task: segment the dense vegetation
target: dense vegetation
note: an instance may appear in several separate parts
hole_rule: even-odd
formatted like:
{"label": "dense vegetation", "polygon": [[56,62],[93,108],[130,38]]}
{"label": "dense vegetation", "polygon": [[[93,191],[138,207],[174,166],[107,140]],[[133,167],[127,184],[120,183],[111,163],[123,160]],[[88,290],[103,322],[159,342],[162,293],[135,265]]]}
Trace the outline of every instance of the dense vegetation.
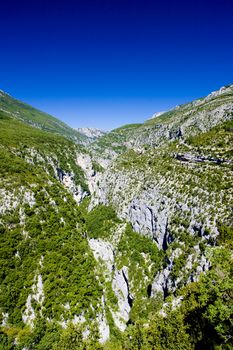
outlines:
{"label": "dense vegetation", "polygon": [[[0,350],[177,350],[233,350],[232,218],[230,214],[232,169],[232,121],[227,121],[198,136],[190,135],[184,140],[174,139],[157,147],[153,144],[145,144],[138,149],[129,142],[129,135],[150,134],[151,130],[157,130],[158,125],[185,118],[184,113],[193,113],[194,106],[201,113],[206,106],[201,101],[196,106],[189,104],[180,107],[142,125],[138,124],[128,125],[103,136],[90,147],[93,158],[98,160],[97,155],[106,151],[106,158],[120,154],[111,171],[117,174],[124,174],[127,178],[119,186],[115,182],[108,192],[108,205],[100,204],[88,211],[90,195],[84,171],[76,164],[77,153],[89,151],[70,140],[78,141],[80,136],[57,120],[13,99],[6,94],[0,93],[0,216]],[[158,210],[163,212],[165,204],[170,211],[169,221],[166,228],[170,239],[159,249],[153,236],[134,232],[131,224],[117,215],[118,208],[124,206],[130,196],[147,190],[151,186],[158,187],[163,199]],[[115,271],[120,271],[127,266],[131,308],[126,329],[122,333],[114,322],[113,315],[119,308],[117,296],[114,292],[112,281]],[[113,266],[107,269],[104,259],[96,259],[90,247],[90,240],[109,246],[113,256]],[[157,274],[168,269],[172,287],[170,291],[152,293],[152,285]],[[71,175],[74,182],[74,193],[79,186],[88,195],[79,206],[74,199],[72,191],[66,187],[59,176],[60,172]],[[99,320],[105,316],[110,328],[110,339],[104,343],[100,342]],[[232,96],[227,94],[206,102],[210,109],[229,101]],[[200,264],[199,257],[208,261],[210,269],[196,273]],[[102,174],[105,170],[93,159],[93,171]],[[188,257],[193,257],[191,269],[187,269]]]}
{"label": "dense vegetation", "polygon": [[107,238],[110,234],[112,228],[113,228],[114,224],[120,223],[120,221],[112,207],[109,206],[99,205],[86,215],[86,220],[87,224],[86,225],[88,234],[90,238]]}
{"label": "dense vegetation", "polygon": [[[19,121],[13,119],[0,110],[0,158],[1,156],[0,168],[1,176],[9,178],[9,184],[13,181],[12,176],[19,184],[23,184],[24,178],[27,184],[32,173],[36,171],[49,173],[50,175],[54,177],[56,168],[60,168],[63,172],[74,173],[76,184],[80,184],[84,190],[88,191],[88,189],[82,169],[75,163],[76,156],[76,152],[82,148],[63,137],[28,126]],[[27,172],[27,176],[25,176],[24,172]]]}

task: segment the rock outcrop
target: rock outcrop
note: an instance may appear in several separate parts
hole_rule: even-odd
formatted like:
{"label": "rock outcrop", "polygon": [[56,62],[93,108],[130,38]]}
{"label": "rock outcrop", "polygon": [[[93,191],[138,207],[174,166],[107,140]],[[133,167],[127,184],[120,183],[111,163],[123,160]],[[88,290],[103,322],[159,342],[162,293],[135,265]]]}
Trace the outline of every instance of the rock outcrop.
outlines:
{"label": "rock outcrop", "polygon": [[64,186],[64,187],[68,189],[69,191],[73,196],[75,200],[79,205],[81,202],[88,194],[86,191],[85,192],[81,186],[82,185],[76,185],[75,180],[75,175],[73,172],[67,173],[69,172],[64,172],[61,168],[57,168],[57,175],[60,181]]}
{"label": "rock outcrop", "polygon": [[126,327],[126,325],[129,319],[129,315],[132,304],[133,299],[131,295],[130,296],[128,277],[128,268],[124,265],[121,270],[116,270],[112,281],[112,288],[117,298],[118,302],[118,311],[112,311],[112,314],[116,325],[122,332]]}
{"label": "rock outcrop", "polygon": [[106,131],[100,129],[94,128],[84,127],[82,128],[76,128],[75,130],[93,140],[94,140],[106,134]]}
{"label": "rock outcrop", "polygon": [[[134,199],[129,206],[128,210],[127,217],[131,223],[135,231],[149,236],[154,239],[160,249],[163,249],[164,245],[165,245],[168,238],[167,226],[168,220],[168,211],[166,207],[162,210],[161,204],[161,200],[163,203],[163,199],[159,198],[154,205],[149,206],[146,201],[142,201],[139,199]],[[146,194],[150,197],[149,193]]]}
{"label": "rock outcrop", "polygon": [[[111,283],[112,289],[114,293],[117,298],[117,310],[110,309],[115,323],[118,328],[123,331],[126,327],[126,324],[129,319],[129,315],[132,304],[132,297],[130,296],[128,276],[128,270],[126,266],[122,267],[120,270],[116,270],[114,256],[115,254],[113,245],[109,242],[99,239],[90,239],[89,242],[90,247],[92,250],[96,260],[100,265],[101,269],[106,281]],[[104,331],[101,321],[99,325],[100,329],[100,334],[102,327]],[[105,337],[105,333],[101,336]],[[106,293],[106,290],[103,292]]]}
{"label": "rock outcrop", "polygon": [[[117,328],[123,332],[130,322],[136,323],[141,314],[147,315],[155,304],[162,305],[160,313],[164,316],[169,308],[174,309],[180,305],[182,298],[175,298],[179,290],[188,283],[199,281],[200,277],[213,266],[211,257],[227,234],[231,219],[229,212],[231,167],[231,131],[228,121],[233,117],[233,86],[212,93],[205,98],[175,108],[159,115],[143,124],[135,124],[120,128],[104,135],[95,134],[88,130],[91,140],[85,148],[64,139],[61,145],[54,146],[54,137],[45,134],[46,145],[29,146],[23,144],[19,147],[6,145],[1,146],[6,154],[5,160],[15,157],[13,167],[6,170],[0,189],[0,232],[4,239],[3,246],[7,248],[1,287],[7,298],[2,298],[5,304],[1,310],[3,327],[8,327],[16,313],[21,323],[21,316],[26,327],[35,329],[37,318],[43,318],[66,329],[71,324],[80,326],[84,339],[90,336],[93,327],[98,330],[101,344],[109,339],[111,330]],[[16,299],[8,301],[11,297],[7,276],[15,269],[28,273],[12,275],[11,283],[16,276],[22,279],[19,284],[15,283]],[[10,117],[23,120],[23,116],[16,110]],[[101,207],[91,213],[86,212],[101,204]],[[216,126],[210,133],[201,134]],[[90,199],[80,205],[86,196]],[[3,107],[0,113],[7,113]]]}

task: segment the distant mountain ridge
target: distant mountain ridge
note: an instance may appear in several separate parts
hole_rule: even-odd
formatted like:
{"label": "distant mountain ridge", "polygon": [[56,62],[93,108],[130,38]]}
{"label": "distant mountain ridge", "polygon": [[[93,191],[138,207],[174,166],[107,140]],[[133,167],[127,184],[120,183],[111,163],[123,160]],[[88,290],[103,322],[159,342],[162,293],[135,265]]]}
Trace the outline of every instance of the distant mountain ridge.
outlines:
{"label": "distant mountain ridge", "polygon": [[93,154],[97,154],[97,158],[102,159],[102,165],[110,163],[113,158],[129,149],[142,149],[145,147],[158,147],[169,142],[179,139],[186,138],[190,136],[198,135],[199,133],[207,131],[220,123],[232,119],[232,111],[233,85],[229,85],[214,92],[203,98],[200,98],[191,102],[177,106],[170,110],[147,120],[141,124],[131,124],[123,126],[117,129],[113,130],[99,138],[90,145]]}
{"label": "distant mountain ridge", "polygon": [[97,128],[85,127],[81,127],[83,128],[77,128],[73,129],[84,135],[88,137],[88,138],[95,139],[100,137],[106,134],[108,132]]}

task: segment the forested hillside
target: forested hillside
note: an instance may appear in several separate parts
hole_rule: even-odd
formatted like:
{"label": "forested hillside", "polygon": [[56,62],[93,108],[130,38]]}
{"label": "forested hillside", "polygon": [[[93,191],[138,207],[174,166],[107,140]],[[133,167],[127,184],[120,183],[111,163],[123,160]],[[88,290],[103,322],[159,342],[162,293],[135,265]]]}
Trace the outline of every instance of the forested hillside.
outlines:
{"label": "forested hillside", "polygon": [[174,109],[142,124],[127,125],[90,141],[58,120],[34,109],[0,92],[0,290],[0,350],[74,350],[78,349],[129,350],[168,350],[233,349],[233,344],[232,217],[232,195],[233,86],[227,86],[206,97]]}

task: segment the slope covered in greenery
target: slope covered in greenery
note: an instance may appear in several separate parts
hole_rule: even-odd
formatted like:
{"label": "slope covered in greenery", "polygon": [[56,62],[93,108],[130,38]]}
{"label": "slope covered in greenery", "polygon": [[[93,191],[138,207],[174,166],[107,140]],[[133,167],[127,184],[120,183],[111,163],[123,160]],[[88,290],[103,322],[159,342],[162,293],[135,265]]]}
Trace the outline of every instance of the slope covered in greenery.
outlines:
{"label": "slope covered in greenery", "polygon": [[204,98],[193,101],[193,102],[178,106],[159,116],[151,119],[142,124],[132,124],[124,126],[114,130],[100,138],[90,145],[90,151],[100,159],[104,159],[108,163],[114,157],[125,152],[128,149],[142,149],[150,147],[158,147],[178,139],[194,136],[206,131],[222,122],[232,119],[233,112],[232,108],[233,98],[233,85],[222,88],[218,91],[211,94]]}
{"label": "slope covered in greenery", "polygon": [[232,203],[232,86],[208,97],[180,107],[144,124],[129,125],[115,130],[97,140],[87,148],[77,144],[77,137],[55,120],[1,93],[0,110],[0,290],[0,350],[68,350],[72,349],[101,350],[169,350],[232,349],[233,318],[232,299],[232,218],[230,210]]}
{"label": "slope covered in greenery", "polygon": [[[171,289],[166,291],[165,302],[161,310],[161,300],[158,293],[149,299],[154,308],[149,308],[144,314],[137,310],[135,319],[133,306],[131,316],[134,321],[127,329],[125,334],[126,338],[117,342],[116,349],[232,349],[233,344],[232,339],[233,324],[232,291],[233,286],[232,273],[232,217],[230,209],[232,205],[232,159],[233,123],[229,121],[218,126],[205,133],[189,138],[184,142],[180,143],[176,141],[165,147],[148,149],[143,154],[130,150],[117,159],[111,171],[119,179],[122,173],[127,177],[121,184],[121,193],[114,185],[108,192],[109,201],[117,208],[122,208],[133,193],[135,197],[150,187],[157,186],[164,195],[164,200],[169,206],[169,199],[175,199],[175,209],[171,211],[168,223],[167,230],[170,238],[163,250],[163,269],[169,273],[167,282]],[[199,263],[195,259],[190,267],[190,257],[196,257],[199,251],[210,263],[209,271],[202,270],[199,279],[192,278]],[[197,217],[193,216],[195,211],[199,213]],[[181,211],[182,202],[186,204]],[[191,224],[194,230],[190,231]],[[115,180],[108,178],[110,182]]]}
{"label": "slope covered in greenery", "polygon": [[0,91],[0,110],[6,113],[10,116],[18,120],[20,120],[30,125],[45,131],[47,131],[64,136],[65,137],[78,143],[84,143],[88,138],[84,136],[84,135],[73,129],[58,119],[46,113],[40,111],[22,102],[15,99],[2,91]]}
{"label": "slope covered in greenery", "polygon": [[[0,161],[1,180],[0,189],[1,217],[0,222],[1,242],[1,276],[0,287],[1,323],[8,326],[2,328],[1,339],[2,349],[15,348],[11,342],[17,337],[20,349],[26,344],[31,348],[45,336],[47,327],[55,330],[51,336],[53,341],[59,336],[60,330],[59,322],[66,322],[85,310],[87,319],[93,315],[93,309],[98,303],[101,297],[101,289],[94,272],[95,261],[84,236],[84,219],[82,213],[69,190],[65,188],[59,179],[58,168],[65,173],[73,173],[76,183],[87,190],[82,170],[74,163],[78,147],[70,141],[62,137],[33,128],[13,119],[1,111],[0,116]],[[51,339],[44,345],[40,345],[40,349],[51,348]],[[35,343],[34,338],[39,331],[43,332]],[[33,335],[29,327],[36,322]],[[46,319],[52,321],[46,326]],[[70,304],[69,308],[65,307]]]}

